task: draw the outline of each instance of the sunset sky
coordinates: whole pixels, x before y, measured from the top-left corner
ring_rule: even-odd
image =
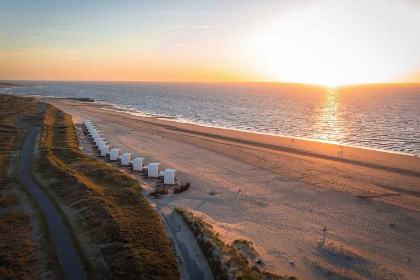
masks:
[[[298,0],[256,1],[252,0],[232,1],[207,0],[203,1],[114,1],[102,0],[98,1],[0,0],[0,80],[79,80],[148,81],[186,81],[201,82],[224,81],[271,81],[309,83],[327,85],[386,82],[420,82],[420,1],[412,0]]]

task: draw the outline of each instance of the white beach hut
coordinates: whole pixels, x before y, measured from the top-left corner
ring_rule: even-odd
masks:
[[[148,166],[148,177],[158,177],[159,171],[159,169],[160,163],[150,163]]]
[[[92,141],[95,142],[97,138],[100,138],[102,136],[100,135],[96,132],[95,132],[93,133],[92,134]]]
[[[100,151],[102,157],[108,156],[107,155],[110,151],[110,146],[106,145],[102,145],[104,146],[101,146]]]
[[[176,170],[172,169],[166,169],[164,172],[164,184],[167,184],[171,185],[175,184],[175,174]]]
[[[146,159],[142,158],[137,158],[133,159],[132,163],[132,167],[133,171],[142,171],[144,167],[144,160]]]
[[[132,153],[125,153],[121,155],[121,165],[123,165],[128,166],[131,160]]]
[[[88,130],[90,130],[94,128],[94,125],[90,123],[89,123],[85,125]]]
[[[91,132],[90,133],[91,138],[93,138],[93,139],[97,137],[100,137],[102,135],[97,131],[95,130]]]
[[[113,161],[117,161],[117,160],[119,156],[119,152],[120,154],[121,149],[111,149],[110,154],[110,160]]]
[[[94,140],[94,144],[97,145],[99,145],[99,143],[106,143],[106,142],[105,138],[96,138],[96,140]]]
[[[97,146],[96,146],[98,151],[102,151],[101,150],[103,146],[107,146],[107,143],[105,142],[99,142]]]
[[[88,136],[93,138],[93,136],[98,132],[94,129],[88,129]]]
[[[101,137],[96,137],[93,141],[96,145],[100,142],[107,142],[105,141],[106,139],[102,137]]]

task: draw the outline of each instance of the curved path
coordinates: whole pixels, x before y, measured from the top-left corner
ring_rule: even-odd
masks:
[[[36,131],[34,127],[29,125],[22,125],[19,119],[18,121],[18,125],[27,127],[29,132],[24,144],[18,174],[21,181],[36,200],[40,207],[46,219],[50,233],[51,233],[56,250],[66,279],[73,279],[82,280],[87,278],[81,263],[73,246],[70,235],[67,231],[63,222],[58,212],[41,188],[32,180],[28,172],[29,169],[32,144]]]
[[[213,275],[209,266],[193,234],[184,222],[181,216],[171,209],[165,206],[162,210],[158,208],[158,210],[163,216],[172,233],[176,243],[177,243],[189,277],[192,280],[198,279],[203,280],[210,280],[214,279]]]

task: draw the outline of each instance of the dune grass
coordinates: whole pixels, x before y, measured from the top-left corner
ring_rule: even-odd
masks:
[[[16,194],[19,188],[20,188],[13,167],[19,159],[17,151],[23,139],[23,132],[14,123],[15,118],[27,112],[34,111],[37,105],[23,98],[5,94],[0,94],[0,279],[41,279],[38,269],[38,259],[35,244],[32,239],[30,218],[23,209],[21,200]]]
[[[176,208],[175,211],[180,214],[196,238],[201,250],[206,258],[215,278],[219,280],[237,279],[238,280],[263,280],[286,279],[292,280],[296,279],[294,276],[282,275],[271,273],[253,264],[254,259],[257,255],[255,250],[252,246],[252,242],[243,239],[235,240],[232,245],[228,245],[220,238],[219,234],[214,231],[212,225],[200,218],[194,215],[192,212],[182,208]]]
[[[349,260],[365,260],[365,258],[362,253],[344,244],[337,241],[331,240],[327,240],[325,243],[321,242],[318,245],[318,249],[326,252],[332,255],[339,255],[344,257],[348,259]]]
[[[49,194],[61,208],[77,217],[78,221],[69,221],[70,225],[77,223],[81,226],[83,233],[75,231],[73,234],[76,239],[81,236],[87,236],[92,244],[99,249],[113,279],[180,279],[176,261],[172,253],[169,240],[165,234],[163,226],[158,215],[141,194],[142,189],[135,180],[118,170],[82,153],[79,148],[77,137],[70,115],[50,105],[42,115],[42,123],[37,123],[42,129],[39,158],[34,166],[34,172],[40,175],[41,183]],[[89,263],[89,278],[94,279],[101,279],[108,276],[92,264],[89,255],[86,255],[86,248],[80,248],[83,252],[85,260]]]
[[[363,277],[357,273],[353,271],[333,265],[323,260],[321,260],[309,259],[309,262],[315,267],[319,269],[329,276],[331,277],[335,277],[336,279],[349,280],[363,280],[368,279]]]

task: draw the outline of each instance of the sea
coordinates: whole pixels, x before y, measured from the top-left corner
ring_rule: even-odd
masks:
[[[294,137],[413,155],[420,156],[420,84],[384,84],[349,86],[333,88],[309,85],[281,83],[169,83],[147,82],[79,82],[35,81],[10,81],[19,84],[31,85],[27,87],[4,89],[0,91],[21,94],[75,98],[89,98],[101,103],[114,105],[117,110],[127,109],[127,113],[156,118],[164,118],[172,121],[187,122],[202,125],[268,134]]]

